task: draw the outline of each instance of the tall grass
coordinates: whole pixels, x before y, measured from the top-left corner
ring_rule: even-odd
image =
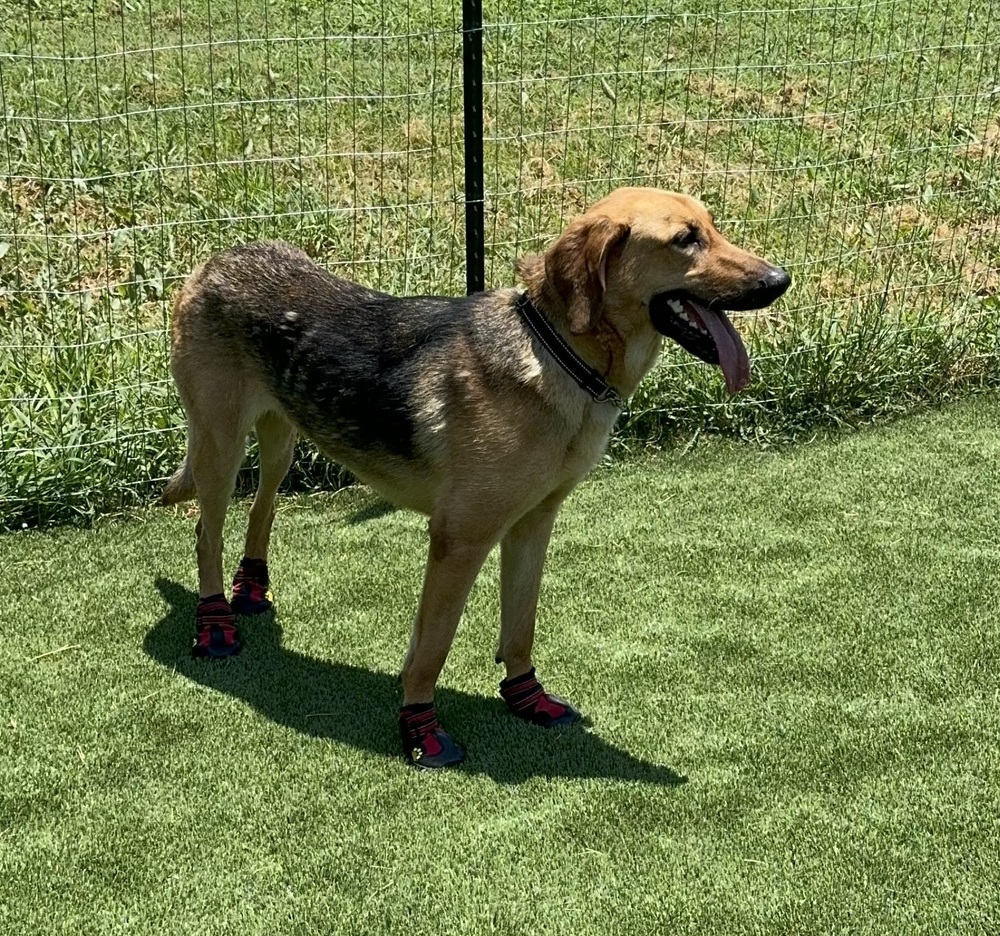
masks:
[[[460,33],[455,4],[420,0],[401,5],[293,0],[225,4],[132,0],[71,4],[57,0],[0,1],[0,287],[0,527],[78,518],[148,500],[183,450],[182,416],[165,365],[170,292],[197,262],[224,244],[266,236],[293,240],[334,271],[392,292],[459,294],[463,288]],[[665,9],[638,12],[601,0],[553,0],[539,10],[501,1],[486,8],[488,283],[511,283],[514,257],[547,243],[571,215],[617,184],[651,184],[691,191],[707,200],[731,238],[791,267],[794,289],[774,312],[741,320],[756,362],[753,388],[734,401],[724,398],[718,374],[672,349],[634,400],[621,437],[658,445],[694,431],[728,433],[768,443],[796,439],[825,427],[868,422],[997,379],[997,290],[1000,283],[1000,122],[1000,18],[990,0],[929,3],[899,0],[776,9],[678,0]],[[304,445],[294,486],[337,484],[344,475]]]

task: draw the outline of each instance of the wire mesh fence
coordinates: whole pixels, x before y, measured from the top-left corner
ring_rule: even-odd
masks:
[[[142,501],[183,451],[182,416],[168,376],[166,352],[170,289],[213,250],[236,241],[279,236],[300,245],[329,269],[388,291],[457,294],[464,290],[461,13],[453,3],[313,0],[90,0],[0,0],[5,23],[0,59],[0,524],[30,522]],[[705,426],[764,436],[828,413],[874,414],[965,382],[991,381],[997,370],[996,296],[1000,282],[1000,15],[993,0],[875,0],[826,6],[685,0],[653,5],[595,0],[497,1],[484,5],[486,285],[510,284],[516,255],[540,249],[578,211],[616,185],[655,185],[689,191],[707,201],[729,237],[790,267],[797,282],[777,313],[742,320],[757,365],[753,391],[727,401],[715,376],[671,349],[636,401],[631,426],[648,434]]]
[[[657,435],[672,427],[723,427],[758,437],[795,434],[811,423],[866,418],[942,394],[961,381],[992,380],[995,374],[996,300],[999,285],[997,155],[1000,151],[1000,22],[994,2],[870,2],[846,4],[679,2],[665,4],[573,3],[507,6],[491,19],[486,46],[492,67],[487,164],[491,170],[492,276],[495,282],[515,254],[539,248],[567,216],[618,184],[652,184],[696,193],[709,203],[729,236],[790,267],[796,284],[775,315],[744,317],[740,328],[752,338],[756,376],[752,393],[726,400],[710,374],[668,345],[663,364],[633,402]]]

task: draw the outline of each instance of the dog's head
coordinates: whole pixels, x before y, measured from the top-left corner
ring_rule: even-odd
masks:
[[[533,278],[543,278],[538,290],[547,303],[564,313],[571,334],[584,335],[606,324],[627,343],[655,331],[674,340],[696,357],[722,367],[729,392],[737,392],[749,382],[750,368],[746,349],[724,312],[758,309],[768,306],[784,293],[791,282],[788,272],[728,242],[716,228],[711,214],[700,202],[687,196],[648,188],[618,188],[574,221],[541,258],[524,258],[518,268],[529,287]]]

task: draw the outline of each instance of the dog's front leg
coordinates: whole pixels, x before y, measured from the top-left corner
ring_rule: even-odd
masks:
[[[544,561],[554,522],[566,492],[557,492],[530,511],[511,527],[501,542],[501,626],[497,660],[505,665],[507,676],[501,683],[500,688],[509,708],[515,715],[545,727],[554,727],[575,723],[581,715],[565,701],[547,693],[537,680],[531,657],[534,638],[537,604]]]
[[[505,663],[507,679],[515,679],[532,669],[531,654],[534,637],[537,603],[544,561],[553,526],[562,500],[560,496],[555,502],[547,500],[530,511],[512,526],[501,541],[501,564],[500,577],[501,599],[501,628],[496,661]]]
[[[476,511],[471,510],[463,514],[439,512],[432,517],[429,525],[430,547],[423,588],[409,649],[401,674],[404,693],[404,703],[400,713],[400,730],[406,756],[417,766],[435,768],[458,764],[465,753],[438,724],[433,703],[435,685],[449,651],[473,582],[498,535],[477,522]]]

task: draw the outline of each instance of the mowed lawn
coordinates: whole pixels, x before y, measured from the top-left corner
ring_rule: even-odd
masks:
[[[508,718],[496,693],[497,565],[492,557],[476,589],[440,685],[441,718],[470,752],[465,768],[431,776],[406,767],[396,751],[396,676],[420,586],[424,520],[387,509],[365,489],[282,503],[271,560],[278,604],[275,619],[248,623],[243,657],[222,666],[192,662],[187,652],[194,597],[193,517],[161,508],[97,527],[0,538],[0,928],[3,934],[296,934],[995,933],[1000,931],[1000,784],[997,611],[1000,589],[1000,401],[993,395],[913,418],[888,428],[774,452],[714,443],[601,468],[571,497],[558,524],[543,590],[537,660],[540,676],[588,712],[592,727],[550,735]],[[227,566],[236,562],[246,505],[237,507],[227,546]]]

